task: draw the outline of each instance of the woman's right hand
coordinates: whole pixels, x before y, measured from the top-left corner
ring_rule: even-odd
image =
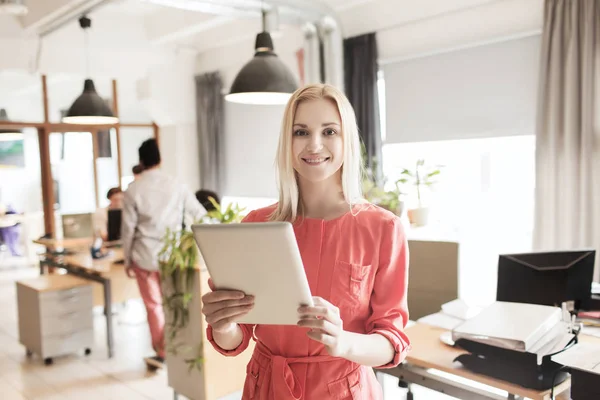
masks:
[[[254,296],[246,296],[243,292],[231,290],[216,290],[212,281],[209,277],[208,283],[211,291],[202,297],[203,305],[202,312],[205,316],[207,323],[212,326],[213,332],[224,333],[233,331],[237,325],[234,320],[248,313],[254,306]]]

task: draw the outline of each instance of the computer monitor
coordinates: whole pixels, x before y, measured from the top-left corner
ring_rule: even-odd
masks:
[[[93,236],[94,229],[93,228],[93,217],[91,213],[82,213],[80,214],[66,214],[62,215],[63,237],[66,238],[88,238]]]
[[[107,228],[107,241],[111,242],[113,241],[117,241],[121,239],[121,231],[122,209],[108,209]]]
[[[560,306],[562,302],[574,301],[576,311],[586,307],[591,297],[591,288],[594,270],[595,250],[582,250],[580,251],[563,251],[500,255],[498,265],[497,301],[525,303],[555,306]]]

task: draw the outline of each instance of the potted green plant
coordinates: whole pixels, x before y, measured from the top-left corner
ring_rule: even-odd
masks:
[[[436,178],[441,174],[441,166],[430,167],[426,165],[424,159],[418,159],[414,170],[405,169],[401,172],[402,178],[399,179],[397,183],[402,184],[410,184],[416,188],[417,202],[417,207],[409,209],[407,213],[411,224],[418,226],[423,226],[427,225],[429,218],[429,208],[425,203],[423,197],[425,190],[437,183]]]
[[[394,183],[394,189],[385,191],[382,187],[376,185],[372,180],[366,179],[363,182],[363,192],[366,199],[370,202],[388,210],[400,216],[404,213],[404,202],[403,198],[404,194],[401,188],[401,181],[399,180]]]
[[[201,310],[201,274],[200,265],[201,257],[191,230],[183,229],[175,231],[168,230],[163,239],[163,246],[159,254],[159,264],[163,294],[163,307],[165,314],[165,334],[166,360],[168,368],[168,383],[176,392],[189,398],[200,399],[205,398],[205,389],[203,369],[204,354],[203,337],[204,331]],[[215,208],[196,223],[236,223],[242,221],[244,209],[237,204],[230,204],[226,209],[211,199]]]

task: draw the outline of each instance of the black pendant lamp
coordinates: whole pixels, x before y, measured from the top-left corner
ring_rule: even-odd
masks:
[[[84,88],[82,93],[73,103],[68,110],[66,114],[62,119],[63,123],[93,125],[97,124],[102,125],[114,124],[119,122],[118,118],[114,116],[112,111],[104,99],[101,98],[96,91],[93,81],[89,78],[84,81]],[[91,20],[84,16],[79,21],[81,27],[84,31],[86,39],[86,51],[88,47],[87,40],[87,33],[86,29],[91,27]],[[89,77],[89,54],[87,60],[88,64],[87,69],[87,73]]]
[[[0,141],[4,141],[19,140],[23,139],[23,132],[21,129],[13,128],[0,128]],[[6,121],[6,122],[10,121],[8,117],[7,113],[5,109],[0,109],[0,126],[2,121]]]
[[[297,81],[292,73],[275,53],[272,39],[270,33],[266,31],[265,11],[263,11],[263,31],[257,35],[255,43],[255,55],[239,72],[234,80],[229,94],[224,97],[228,101],[237,103],[254,104],[285,104],[289,99],[291,95],[298,87]]]

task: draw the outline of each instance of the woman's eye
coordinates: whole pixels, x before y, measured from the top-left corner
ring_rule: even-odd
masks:
[[[308,134],[307,131],[303,130],[297,130],[294,132],[294,136],[306,136]]]
[[[330,135],[335,135],[337,133],[334,129],[328,128],[324,131],[325,135],[332,136]]]

